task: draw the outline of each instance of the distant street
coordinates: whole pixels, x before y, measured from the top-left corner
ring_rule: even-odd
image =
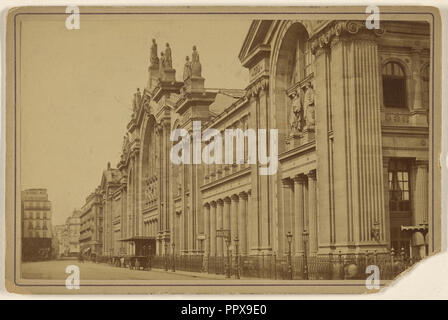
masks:
[[[79,267],[80,271],[80,278],[86,280],[188,280],[213,279],[210,275],[179,272],[167,272],[163,270],[153,270],[149,271],[137,270],[131,270],[127,268],[120,268],[101,263],[86,262],[80,263],[75,259],[73,260],[58,260],[38,262],[27,262],[22,264],[22,278],[27,279],[48,279],[53,280],[66,279],[68,275],[65,272],[67,265],[75,265]],[[223,276],[216,276],[216,279],[223,279]]]

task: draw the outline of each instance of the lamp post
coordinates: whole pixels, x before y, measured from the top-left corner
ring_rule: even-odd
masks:
[[[175,244],[173,241],[172,246],[172,255],[173,259],[172,264],[172,271],[175,272]]]
[[[237,236],[236,235],[234,239],[235,245],[235,277],[236,279],[240,279],[239,270],[239,253],[238,251],[239,247],[238,242],[239,244],[239,240]]]
[[[226,278],[230,278],[231,273],[230,272],[230,247],[231,241],[230,237],[226,237],[225,240],[227,251],[227,262],[225,267],[226,271]]]
[[[226,229],[220,229],[216,230],[216,237],[220,237],[225,239],[225,242],[227,250],[227,263],[225,264],[225,268],[226,278],[230,278],[231,274],[230,267],[230,253],[231,237],[230,230]]]
[[[292,239],[293,235],[292,235],[291,231],[288,231],[287,235],[286,235],[288,243],[289,248],[288,253],[288,271],[289,277],[292,281],[293,278],[292,267],[292,265],[291,249]]]
[[[303,275],[305,280],[308,280],[308,272],[307,253],[307,246],[309,235],[308,231],[305,229],[302,233],[303,244],[304,248],[304,264]]]
[[[168,271],[168,243],[166,240],[164,244],[165,250],[165,271]]]
[[[151,270],[151,248],[152,248],[150,244],[148,246],[148,269]]]

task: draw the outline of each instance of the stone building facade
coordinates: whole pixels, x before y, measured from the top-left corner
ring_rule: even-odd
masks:
[[[430,246],[431,226],[428,180],[430,153],[429,129],[430,95],[430,26],[423,22],[381,22],[381,29],[367,30],[363,21],[335,21],[256,20],[251,25],[238,57],[251,76],[245,90],[207,89],[197,48],[187,57],[181,82],[177,80],[169,46],[162,57],[158,57],[157,42],[153,41],[149,61],[148,82],[143,90],[138,89],[133,98],[133,111],[124,138],[121,159],[111,175],[103,175],[101,185],[94,195],[104,213],[103,249],[105,254],[141,254],[147,244],[159,255],[175,254],[215,256],[227,256],[226,235],[230,235],[230,249],[245,255],[286,255],[289,234],[293,255],[302,255],[305,249],[311,256],[338,253],[384,252],[389,249],[403,249],[407,254],[421,257],[437,249]],[[169,140],[173,130],[180,129],[188,139],[194,136],[193,121],[200,121],[203,131],[212,128],[224,134],[226,129],[278,129],[278,170],[273,175],[261,175],[264,165],[248,163],[249,151],[254,141],[246,137],[243,145],[236,145],[232,152],[244,155],[243,163],[175,164],[170,160],[170,152],[177,141]],[[271,139],[257,139],[258,147],[270,150]],[[217,139],[202,142],[203,148]]]
[[[52,221],[51,223],[52,210],[51,202],[48,198],[48,194],[46,189],[29,189],[22,191],[21,197],[22,207],[22,256],[23,260],[34,260],[49,259],[51,256]]]

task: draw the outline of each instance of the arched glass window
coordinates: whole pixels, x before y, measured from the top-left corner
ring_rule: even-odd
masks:
[[[384,65],[382,73],[383,85],[383,101],[385,107],[402,108],[407,108],[406,89],[406,76],[404,71],[402,67],[399,63],[395,62],[389,62]]]

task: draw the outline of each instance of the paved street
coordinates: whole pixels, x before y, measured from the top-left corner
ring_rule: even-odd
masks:
[[[79,266],[81,279],[88,280],[167,280],[188,280],[211,279],[213,276],[206,274],[189,273],[180,271],[172,272],[166,272],[162,270],[142,271],[144,270],[131,270],[127,268],[119,268],[104,264],[98,264],[90,262],[79,263],[77,260],[52,260],[54,261],[34,262],[27,262],[22,264],[22,278],[27,279],[48,279],[55,280],[68,278],[65,272],[67,265],[75,265]],[[216,276],[215,279],[223,279],[223,276]]]

